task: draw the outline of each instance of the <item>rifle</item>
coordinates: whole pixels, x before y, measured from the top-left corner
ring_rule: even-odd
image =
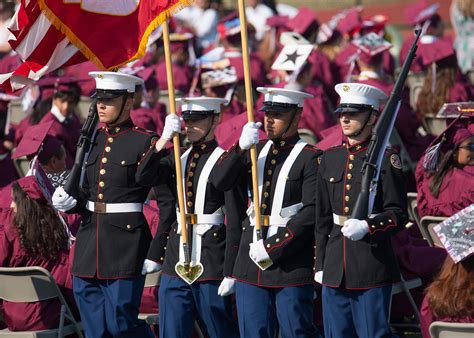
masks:
[[[94,99],[89,109],[87,118],[82,127],[79,140],[78,139],[77,151],[74,164],[71,170],[66,183],[64,189],[68,194],[76,199],[78,198],[82,171],[85,157],[92,147],[93,139],[99,119],[97,111],[97,99]]]
[[[417,44],[422,31],[423,30],[419,29],[415,31],[415,38],[408,55],[402,67],[397,80],[383,111],[374,128],[361,171],[363,175],[361,186],[361,193],[359,194],[351,217],[355,219],[364,220],[372,213],[375,197],[377,190],[377,185],[380,173],[380,168],[389,139],[392,132],[401,102],[401,96],[402,90],[412,63],[416,55]]]

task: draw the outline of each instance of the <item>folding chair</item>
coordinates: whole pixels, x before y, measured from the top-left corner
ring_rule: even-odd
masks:
[[[456,323],[436,321],[430,325],[429,330],[432,338],[470,338],[474,337],[474,323]]]
[[[422,284],[421,278],[414,278],[406,281],[400,272],[400,281],[392,285],[392,290],[390,302],[389,313],[389,319],[390,317],[393,296],[403,292],[406,296],[413,310],[414,315],[416,320],[415,324],[394,323],[390,323],[391,326],[396,327],[412,327],[419,328],[420,316],[418,308],[409,290],[420,287]]]
[[[64,337],[68,335],[76,333],[78,337],[83,338],[81,323],[75,320],[67,303],[54,279],[48,271],[41,267],[26,267],[6,268],[2,267],[0,270],[0,299],[11,302],[25,303],[28,302],[35,302],[58,298],[61,304],[60,317],[58,328],[45,330],[14,332],[7,329],[0,330],[0,338],[14,337],[19,338],[30,338],[34,337],[43,338]],[[70,324],[64,324],[67,320]]]
[[[409,219],[415,221],[418,226],[419,226],[420,222],[420,217],[418,213],[417,204],[417,193],[412,192],[408,192],[407,194],[408,208]]]
[[[433,115],[425,115],[422,119],[422,124],[426,131],[430,134],[436,136],[440,135],[446,128],[446,118],[442,117],[437,117]]]
[[[149,274],[146,275],[145,283],[144,287],[150,287],[159,286],[161,278],[161,271],[160,271]],[[140,313],[138,318],[144,320],[149,325],[159,325],[159,313]],[[200,338],[205,338],[203,333],[196,320],[194,324],[194,328],[196,335]]]
[[[407,85],[409,89],[410,105],[413,110],[416,110],[416,106],[419,94],[421,92],[426,76],[425,72],[421,73],[416,73],[410,72],[407,78]]]
[[[441,242],[438,238],[433,229],[434,226],[442,222],[446,219],[446,217],[432,216],[424,216],[420,221],[420,230],[425,238],[427,240],[431,247],[435,247],[434,246],[443,248],[444,247]]]
[[[30,168],[30,161],[25,157],[21,157],[19,158],[13,159],[13,163],[18,175],[21,177],[23,177],[26,175]]]

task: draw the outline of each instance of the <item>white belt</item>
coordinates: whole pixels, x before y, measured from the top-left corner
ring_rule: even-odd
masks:
[[[86,209],[95,213],[122,213],[139,212],[143,212],[143,203],[110,203],[96,202],[88,201],[86,205]]]
[[[186,223],[189,224],[193,225],[202,224],[223,224],[225,219],[224,215],[220,214],[186,214]],[[181,219],[180,217],[180,213],[178,212],[177,212],[177,219],[179,224]]]
[[[298,203],[281,209],[281,212],[270,215],[261,215],[261,225],[267,227],[268,227],[267,238],[276,234],[279,227],[286,227],[287,223],[291,220],[291,218],[297,214],[303,206],[303,203]],[[250,225],[255,227],[255,223],[254,208],[252,203],[246,212],[249,217]]]
[[[343,226],[345,221],[346,221],[351,218],[349,217],[351,216],[346,216],[338,215],[333,213],[333,220],[334,224],[341,226]],[[368,216],[368,218],[372,218],[378,215],[379,214],[372,214]]]

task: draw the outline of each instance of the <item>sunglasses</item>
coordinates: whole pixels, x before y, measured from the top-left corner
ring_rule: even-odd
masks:
[[[467,149],[467,150],[474,151],[474,143],[472,143],[462,146],[458,147],[460,148]]]

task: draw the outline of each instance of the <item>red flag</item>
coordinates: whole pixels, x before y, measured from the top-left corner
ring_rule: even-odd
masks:
[[[0,75],[0,84],[6,91],[11,92],[22,88],[33,80],[37,80],[43,75],[64,66],[84,62],[87,60],[78,49],[78,48],[71,44],[67,37],[55,28],[51,24],[46,17],[41,11],[37,1],[22,0],[17,10],[12,19],[9,29],[11,33],[9,40],[10,45],[16,52],[23,62],[14,72]]]
[[[102,69],[113,69],[139,58],[144,55],[148,38],[154,29],[174,13],[192,2],[192,0],[65,0],[61,1],[55,0],[38,0],[42,10],[50,20],[54,26],[62,31],[73,44],[77,46],[84,55]]]

